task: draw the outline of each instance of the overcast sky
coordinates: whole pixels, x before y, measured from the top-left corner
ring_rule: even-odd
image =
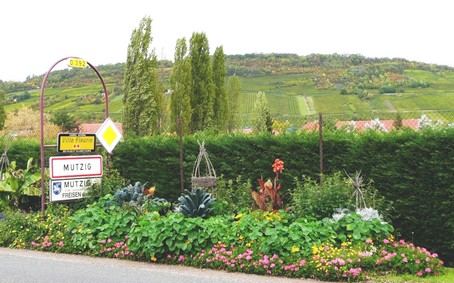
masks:
[[[222,45],[226,55],[253,53],[291,53],[306,55],[314,53],[329,54],[359,54],[370,57],[404,58],[410,60],[446,65],[454,67],[454,21],[451,1],[438,0],[231,0],[48,0],[5,0],[0,7],[0,80],[24,81],[27,76],[44,74],[56,61],[69,56],[82,57],[94,66],[125,62],[131,34],[145,15],[152,18],[152,45],[158,57],[172,60],[177,39],[184,37],[188,40],[194,32],[205,32],[209,42],[211,55],[217,47]],[[66,67],[62,61],[57,68]]]

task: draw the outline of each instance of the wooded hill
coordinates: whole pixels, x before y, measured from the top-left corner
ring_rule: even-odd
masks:
[[[240,115],[243,119],[243,124],[248,125],[256,95],[260,91],[266,93],[271,112],[275,119],[300,123],[306,116],[321,112],[328,114],[345,114],[353,117],[378,112],[454,111],[454,68],[445,66],[417,62],[396,58],[369,58],[359,55],[344,55],[334,54],[330,55],[314,54],[303,56],[292,54],[248,54],[244,55],[226,55],[227,76],[237,75],[240,79],[242,87],[240,98]],[[65,108],[75,109],[82,120],[96,119],[96,113],[101,115],[104,107],[103,102],[102,87],[96,73],[83,69],[67,69],[52,72],[48,79],[46,93],[46,111],[53,111]],[[9,111],[25,106],[38,107],[37,99],[44,74],[39,76],[30,77],[24,82],[4,82],[0,80],[0,88],[6,92],[7,105],[5,110]],[[125,63],[97,66],[108,87],[110,112],[116,119],[121,119],[121,106],[122,88],[125,67]],[[168,89],[172,65],[171,61],[166,60],[159,63],[164,89]],[[91,115],[81,114],[88,111]]]

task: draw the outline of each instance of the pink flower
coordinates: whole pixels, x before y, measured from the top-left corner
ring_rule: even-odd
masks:
[[[327,252],[330,248],[327,244],[324,248]]]
[[[368,244],[372,244],[372,241],[369,237],[365,242]]]
[[[426,273],[430,273],[431,271],[431,270],[428,266],[425,270]]]
[[[409,262],[408,261],[408,260],[405,256],[403,259],[404,264],[405,263]]]
[[[185,261],[185,257],[182,255],[180,255],[178,259],[178,261],[183,262]]]
[[[382,241],[386,244],[390,243],[389,242],[389,240],[387,239],[385,239]]]
[[[418,259],[416,259],[415,262],[416,264],[420,264],[420,260]]]
[[[423,274],[423,272],[421,271],[419,271],[415,274],[418,276],[422,276]]]

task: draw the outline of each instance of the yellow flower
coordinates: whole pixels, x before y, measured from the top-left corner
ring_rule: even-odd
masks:
[[[298,247],[292,246],[291,251],[293,253],[301,251],[300,250],[300,248]]]
[[[152,262],[153,261],[156,261],[158,259],[154,256],[150,258]]]
[[[251,245],[251,243],[249,242],[245,244],[247,245],[245,246],[250,247]]]
[[[313,252],[314,255],[318,253],[318,248],[315,244],[312,248]]]
[[[244,238],[243,235],[240,235],[239,238],[241,240],[245,239]]]
[[[235,219],[239,219],[245,215],[242,213],[241,213],[237,215],[236,214]]]

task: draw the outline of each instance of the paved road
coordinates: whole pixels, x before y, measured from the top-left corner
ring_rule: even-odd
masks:
[[[58,254],[26,250],[0,248],[0,283],[41,283],[88,282],[105,283],[130,282],[139,283],[143,282],[150,283],[192,283],[211,283],[215,282],[226,283],[247,282],[256,283],[289,283],[293,282],[306,283],[321,283],[321,281],[282,278],[261,276],[210,270],[199,269],[181,266],[165,265],[122,260],[63,254]]]

